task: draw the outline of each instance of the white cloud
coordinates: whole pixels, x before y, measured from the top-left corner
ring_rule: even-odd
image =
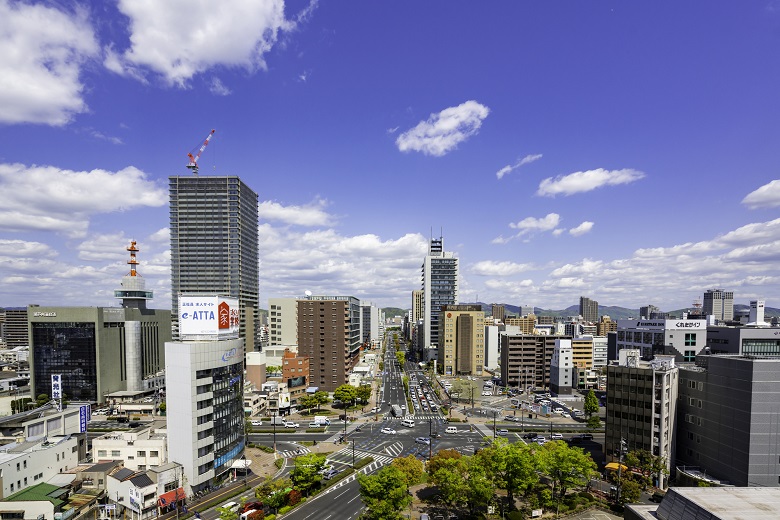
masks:
[[[395,126],[397,127],[389,128],[386,130],[387,134],[391,135],[396,133],[399,129],[401,127]]]
[[[395,142],[401,152],[418,151],[427,155],[442,156],[456,148],[458,144],[477,133],[483,121],[489,114],[489,108],[475,101],[471,100],[454,107],[447,108],[438,113],[431,114],[428,120],[422,121],[415,127],[399,135]]]
[[[0,164],[0,231],[27,231],[31,230],[52,231],[75,237],[84,236],[89,225],[89,218],[96,214],[115,212],[141,207],[158,207],[168,203],[167,191],[148,179],[145,173],[133,167],[128,167],[116,172],[102,170],[82,171],[62,170],[52,166],[28,166],[20,164]],[[96,186],[100,189],[99,197],[96,192]]]
[[[124,144],[121,138],[113,136],[109,136],[98,131],[92,131],[89,133],[95,138],[107,141],[113,144],[119,145]]]
[[[510,228],[522,230],[520,233],[536,231],[548,231],[557,227],[561,220],[559,215],[555,213],[550,213],[542,218],[528,217],[516,223],[509,223]]]
[[[5,257],[21,257],[34,256],[40,258],[51,258],[56,257],[57,253],[48,245],[43,243],[30,241],[20,240],[0,239],[0,258]]]
[[[600,168],[593,170],[581,171],[542,180],[536,194],[542,196],[571,195],[577,193],[587,192],[604,186],[626,184],[645,178],[644,172],[632,169],[610,170]]]
[[[88,262],[102,262],[109,261],[118,264],[129,259],[129,254],[126,250],[132,240],[128,238],[121,232],[110,234],[100,234],[92,236],[87,240],[83,241],[77,246],[79,259]]]
[[[271,201],[265,201],[259,204],[258,208],[260,220],[279,221],[288,224],[303,226],[318,226],[323,227],[331,225],[336,219],[325,211],[328,204],[327,200],[317,199],[310,204],[302,206],[290,205],[292,206],[284,206],[279,203]]]
[[[82,68],[88,61],[97,57],[99,49],[92,29],[83,10],[77,7],[70,13],[49,6],[0,0],[0,48],[5,49],[0,55],[0,123],[33,123],[61,126],[71,121],[75,115],[87,111],[87,105],[83,98],[84,86],[80,79]]]
[[[587,233],[591,231],[595,223],[588,221],[584,221],[579,225],[573,228],[569,229],[569,233],[573,236],[580,236]]]
[[[480,261],[473,265],[471,270],[474,274],[488,276],[509,276],[533,269],[532,264],[520,264],[509,261],[494,261],[487,260],[483,261]]]
[[[742,203],[751,209],[766,208],[770,208],[780,206],[780,180],[773,180],[768,183],[760,187],[743,198]]]
[[[566,229],[560,228],[552,230],[552,235],[556,237],[557,237],[564,233]]]
[[[496,175],[499,180],[509,173],[527,164],[529,164],[543,157],[543,154],[536,154],[530,155],[530,154],[520,159],[513,165],[508,165],[500,169],[496,174]]]
[[[209,87],[210,92],[215,95],[222,96],[229,96],[232,92],[229,88],[225,86],[219,78],[215,76],[216,77],[212,77]]]
[[[251,72],[267,68],[265,56],[279,40],[281,33],[295,30],[298,24],[306,21],[317,4],[313,0],[293,19],[286,19],[284,12],[284,0],[235,0],[228,2],[169,0],[162,2],[130,0],[119,0],[118,8],[130,21],[130,47],[120,53],[109,47],[105,49],[106,58],[104,64],[110,70],[135,77],[143,77],[145,71],[151,71],[162,76],[170,84],[185,88],[192,77],[217,66],[242,68]]]

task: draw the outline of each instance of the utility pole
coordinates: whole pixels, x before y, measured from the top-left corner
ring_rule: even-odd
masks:
[[[354,470],[355,464],[355,441],[353,438],[352,443],[352,467]]]
[[[273,450],[275,454],[277,450],[276,439],[276,412],[274,412],[272,421],[273,425]]]
[[[493,420],[493,425],[494,437],[494,441],[496,438],[496,414],[497,410],[494,409],[493,412],[494,417]]]
[[[432,457],[432,425],[433,419],[429,419],[429,443],[428,441],[429,449],[429,455],[428,460],[430,461]]]
[[[616,502],[619,504],[622,488],[622,481],[621,476],[622,468],[622,464],[624,453],[627,449],[627,444],[624,438],[621,437],[619,451],[618,477],[618,485],[616,498]]]

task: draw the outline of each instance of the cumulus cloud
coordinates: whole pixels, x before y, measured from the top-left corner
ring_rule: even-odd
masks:
[[[743,198],[742,203],[751,209],[766,208],[770,208],[780,206],[780,180],[773,180],[768,183],[760,187]]]
[[[52,231],[75,237],[85,236],[90,217],[97,214],[123,211],[140,207],[160,207],[168,202],[167,190],[148,179],[146,174],[133,166],[114,172],[104,170],[78,171],[64,170],[51,166],[28,166],[20,164],[0,164],[0,231]],[[99,197],[96,193],[97,186],[100,190]]]
[[[33,123],[59,126],[67,124],[76,115],[89,110],[83,96],[84,86],[80,78],[83,66],[99,54],[99,48],[84,10],[76,7],[73,13],[44,5],[32,5],[28,3],[0,0],[0,47],[6,50],[0,54],[0,123]]]
[[[296,205],[284,206],[278,202],[266,201],[260,203],[258,208],[260,220],[278,221],[283,223],[301,226],[307,226],[311,227],[316,226],[324,227],[330,225],[335,221],[334,217],[325,211],[328,204],[327,200],[318,199],[309,204],[300,206]]]
[[[438,113],[432,113],[427,121],[422,121],[416,126],[399,135],[395,142],[401,152],[418,151],[428,155],[439,157],[444,155],[456,148],[459,144],[478,132],[482,122],[489,114],[489,108],[475,101],[471,100],[454,107],[447,108]]]
[[[513,165],[508,165],[500,169],[496,174],[497,178],[500,180],[506,175],[519,168],[527,164],[534,162],[539,159],[542,158],[542,154],[536,154],[530,155],[530,154],[520,159]]]
[[[643,172],[631,169],[611,170],[600,169],[581,171],[542,180],[538,188],[537,195],[544,196],[569,195],[591,191],[604,186],[627,184],[641,179],[646,176]]]
[[[587,233],[591,231],[595,223],[588,221],[584,221],[579,225],[575,227],[570,229],[569,232],[572,236],[580,236]]]
[[[516,223],[510,223],[509,226],[514,229],[519,229],[521,233],[536,231],[548,231],[557,227],[560,222],[560,215],[554,213],[550,213],[542,218],[528,217]]]
[[[140,2],[136,0],[119,0],[118,8],[130,21],[130,48],[119,52],[107,46],[104,65],[112,71],[142,79],[146,70],[158,74],[171,85],[186,87],[191,77],[217,66],[242,68],[251,72],[267,68],[265,57],[279,40],[281,33],[293,31],[298,24],[308,19],[317,2],[312,0],[294,19],[285,18],[283,0],[236,0],[229,2],[196,2],[181,0],[168,0],[164,2]]]
[[[226,87],[218,77],[212,77],[211,81],[209,85],[209,89],[212,94],[220,96],[228,96],[233,92],[228,88]]]
[[[49,245],[38,242],[22,240],[0,239],[0,258],[5,257],[22,257],[33,256],[41,258],[51,258],[56,257],[56,253]]]
[[[532,264],[520,264],[509,261],[494,261],[487,260],[483,261],[480,261],[473,265],[471,270],[474,274],[486,276],[509,276],[533,269]]]

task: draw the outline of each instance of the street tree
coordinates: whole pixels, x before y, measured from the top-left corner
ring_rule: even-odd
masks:
[[[273,480],[270,476],[263,481],[261,485],[255,488],[255,497],[264,504],[276,511],[285,504],[286,497],[286,490],[292,487],[292,483],[290,479]]]
[[[498,439],[489,446],[479,451],[474,457],[486,468],[487,473],[493,475],[496,486],[506,490],[509,504],[514,504],[514,496],[536,486],[539,481],[535,456],[530,447],[523,443],[509,443],[504,439]]]
[[[396,358],[398,362],[401,366],[404,366],[405,362],[405,353],[400,351],[396,351]]]
[[[328,392],[320,390],[315,392],[314,396],[317,400],[318,411],[320,410],[320,406],[328,404],[330,402],[330,398]]]
[[[564,441],[554,441],[542,445],[536,453],[540,471],[553,482],[553,497],[557,496],[562,499],[569,488],[577,486],[585,486],[596,472],[597,467],[590,455],[580,448],[568,446]]]
[[[601,427],[601,420],[597,415],[593,415],[587,419],[587,426],[588,428],[593,430],[598,429]]]
[[[424,470],[423,463],[413,455],[410,455],[394,459],[391,464],[397,468],[403,473],[407,487],[415,485],[421,482],[424,474]]]
[[[372,389],[370,385],[359,385],[356,390],[356,395],[357,399],[363,403],[368,403],[371,397],[372,393]]]
[[[441,449],[432,456],[428,464],[427,472],[430,476],[441,467],[443,467],[448,459],[460,459],[463,455],[458,451],[454,449]]]
[[[653,455],[649,450],[630,450],[625,456],[624,462],[634,473],[638,473],[637,478],[637,482],[642,485],[643,491],[653,484],[653,479],[663,475],[669,474],[664,458],[659,456]]]
[[[473,398],[474,394],[477,393],[477,386],[475,381],[460,379],[458,379],[453,382],[452,387],[450,391],[450,396],[454,393],[458,393],[458,403],[461,397],[467,399]]]
[[[620,484],[620,491],[619,503],[622,505],[629,503],[635,503],[639,501],[641,497],[642,486],[632,478],[623,478]]]
[[[399,468],[393,465],[389,465],[372,475],[359,473],[357,477],[360,488],[361,497],[368,510],[361,518],[375,520],[393,520],[401,518],[400,512],[406,508],[411,502],[412,498],[407,489],[407,477]]]
[[[495,492],[495,475],[491,474],[475,457],[464,457],[461,465],[465,487],[465,501],[472,514],[489,504],[493,497]]]
[[[438,489],[440,499],[445,503],[454,506],[467,501],[469,492],[466,476],[468,465],[464,457],[460,458],[446,458],[439,461],[434,472],[429,474],[429,481],[433,483]]]
[[[298,398],[298,405],[303,408],[308,410],[310,412],[312,408],[319,405],[319,401],[315,395],[304,395]]]
[[[326,455],[314,453],[310,453],[305,455],[299,456],[294,459],[294,466],[290,474],[290,478],[296,489],[308,496],[308,492],[317,484],[321,481],[321,476],[318,472],[323,469],[326,461]]]
[[[334,399],[339,400],[346,404],[347,403],[352,403],[354,406],[354,402],[357,397],[357,389],[354,385],[344,384],[336,388],[333,393]]]
[[[215,509],[219,515],[219,520],[238,520],[239,516],[238,513],[233,511],[229,508],[219,507]]]
[[[598,414],[599,408],[599,402],[593,389],[590,389],[585,398],[584,405],[584,412],[588,418],[589,418],[595,414]]]

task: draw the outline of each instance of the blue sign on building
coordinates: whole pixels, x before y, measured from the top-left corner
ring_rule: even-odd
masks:
[[[91,417],[91,405],[85,405],[80,407],[79,412],[80,430],[81,434],[87,431],[87,424]]]

